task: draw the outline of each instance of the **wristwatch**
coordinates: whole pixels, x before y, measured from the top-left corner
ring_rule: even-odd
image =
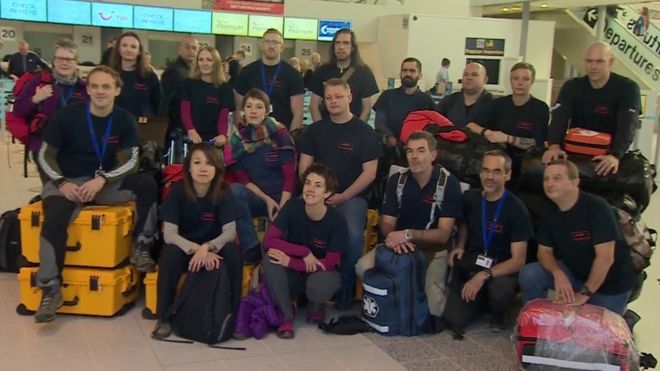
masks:
[[[581,289],[580,288],[579,293],[588,297],[592,297],[594,293],[585,285],[583,285]]]
[[[407,242],[409,242],[411,241],[413,237],[411,231],[409,229],[405,229],[404,232],[404,236]]]

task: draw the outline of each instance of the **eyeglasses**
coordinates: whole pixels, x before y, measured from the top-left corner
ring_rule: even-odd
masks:
[[[282,43],[278,40],[262,40],[262,43],[266,45],[279,45]]]
[[[60,63],[64,62],[69,63],[74,63],[76,60],[76,58],[57,57],[56,57],[54,57],[54,61],[56,62],[60,62]]]

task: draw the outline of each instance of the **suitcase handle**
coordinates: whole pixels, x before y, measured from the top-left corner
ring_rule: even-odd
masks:
[[[65,301],[63,302],[63,306],[68,306],[70,307],[75,306],[79,303],[79,299],[78,296],[76,296],[70,301]]]
[[[81,250],[82,248],[80,242],[75,242],[77,243],[73,246],[66,246],[65,250],[69,252],[76,252]]]

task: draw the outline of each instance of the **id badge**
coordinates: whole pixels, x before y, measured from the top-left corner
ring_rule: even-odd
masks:
[[[484,268],[489,269],[491,268],[493,263],[493,259],[487,256],[483,255],[478,255],[476,262],[476,266],[477,265]]]
[[[273,106],[271,103],[269,106],[269,114],[273,113]]]

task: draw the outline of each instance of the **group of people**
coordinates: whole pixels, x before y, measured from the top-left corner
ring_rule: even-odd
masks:
[[[470,62],[463,71],[463,89],[443,99],[438,106],[416,86],[423,73],[421,61],[408,57],[401,63],[401,87],[383,92],[374,105],[372,98],[379,91],[372,70],[361,60],[354,31],[343,29],[335,34],[329,62],[316,69],[310,83],[312,124],[294,144],[289,131],[302,127],[304,83],[299,72],[280,59],[283,43],[281,32],[269,28],[262,37],[262,58],[242,68],[231,86],[227,83],[220,54],[213,47],[201,47],[190,37],[182,39],[177,58],[159,79],[145,65],[139,36],[128,31],[118,39],[108,64],[92,68],[85,83],[76,74],[76,46],[67,40],[55,44],[52,85],[36,81],[17,98],[16,107],[27,116],[42,111],[49,120],[34,149],[42,177],[45,220],[40,243],[41,262],[36,279],[43,295],[35,318],[37,322],[51,322],[62,303],[61,289],[67,224],[86,203],[115,204],[135,200],[138,210],[131,261],[142,272],[154,270],[152,255],[158,219],[162,221],[163,246],[158,263],[158,321],[152,336],[163,339],[171,333],[169,308],[175,296],[178,279],[184,273],[226,267],[231,284],[233,310],[239,308],[243,262],[261,260],[265,281],[284,319],[276,334],[284,339],[294,337],[295,297],[304,292],[309,300],[308,322],[324,321],[326,302],[334,297],[337,309],[348,309],[354,304],[356,276],[374,265],[373,252],[363,256],[367,210],[366,191],[376,178],[378,163],[386,149],[404,150],[408,169],[389,178],[380,210],[380,229],[386,246],[401,254],[424,252],[430,255],[425,285],[430,309],[438,325],[459,333],[487,302],[491,308],[493,328],[502,329],[520,283],[525,301],[546,296],[546,290],[554,287],[557,298],[572,306],[591,302],[622,314],[634,280],[632,266],[612,211],[604,200],[580,191],[577,171],[561,148],[568,122],[614,136],[608,155],[594,157],[599,173],[617,172],[619,160],[632,141],[639,106],[639,90],[633,82],[610,71],[614,59],[607,44],[597,43],[589,47],[585,60],[588,75],[568,81],[562,89],[548,127],[548,107],[529,93],[536,74],[529,63],[517,63],[511,70],[512,95],[495,99],[485,90],[486,72],[482,65]],[[463,192],[456,177],[434,162],[437,156],[436,139],[427,132],[414,132],[404,144],[399,140],[403,120],[410,111],[435,108],[459,127],[464,127],[505,148],[484,154],[480,171],[482,189]],[[175,185],[157,213],[158,189],[153,177],[137,173],[139,146],[137,122],[161,112],[170,117],[170,133],[181,129],[193,143],[183,163],[183,181]],[[505,186],[513,171],[512,159],[529,147],[542,147],[547,139],[550,146],[545,155],[544,191],[554,205],[546,209],[539,231],[534,231],[525,205]],[[257,239],[252,217],[266,216],[270,223],[263,241]],[[532,239],[539,243],[538,263],[526,264],[527,243]],[[376,129],[365,123],[373,107],[376,112]],[[440,181],[444,184],[443,200],[433,202]],[[231,171],[236,181],[229,185],[224,178]]]

